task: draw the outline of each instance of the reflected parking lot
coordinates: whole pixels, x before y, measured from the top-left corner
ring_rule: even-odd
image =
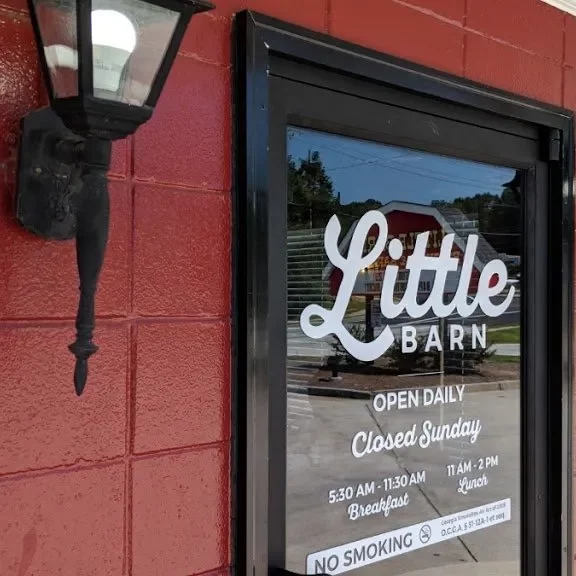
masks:
[[[367,537],[509,497],[512,501],[512,521],[405,555],[387,560],[380,566],[363,569],[382,574],[410,573],[436,566],[455,564],[500,561],[516,562],[519,557],[519,414],[517,408],[520,393],[517,389],[465,392],[463,402],[445,405],[442,414],[437,406],[376,413],[371,401],[313,396],[307,398],[313,417],[297,430],[289,431],[288,486],[289,515],[287,520],[289,569],[302,573],[305,569],[304,560],[308,554]],[[359,429],[381,434],[405,429],[407,423],[431,420],[436,423],[451,422],[469,415],[482,421],[482,431],[476,443],[448,440],[425,449],[413,448],[387,451],[357,459],[351,455],[351,440]],[[387,518],[380,514],[351,521],[347,510],[351,502],[369,503],[389,494],[400,495],[408,493],[410,502],[407,507],[391,511]],[[383,489],[383,480],[416,475],[425,470],[425,481],[412,486],[387,491]],[[459,481],[464,475],[478,477],[486,473],[488,484],[464,494],[458,492]],[[330,503],[330,491],[353,486],[354,497],[347,501]],[[471,473],[449,477],[446,467],[472,461]],[[382,486],[373,493],[356,498],[358,487],[372,484]],[[498,457],[498,464],[481,471],[477,469],[478,461]]]

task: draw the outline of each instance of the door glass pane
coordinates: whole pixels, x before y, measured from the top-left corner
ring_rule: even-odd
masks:
[[[521,221],[522,174],[513,169],[477,163],[292,127],[288,130],[287,341],[287,531],[286,568],[297,572],[338,574],[446,576],[462,574],[512,576],[520,573],[520,491],[521,469],[520,432],[520,286],[522,238]]]

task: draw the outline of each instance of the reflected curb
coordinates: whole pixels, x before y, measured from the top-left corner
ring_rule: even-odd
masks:
[[[288,392],[312,396],[320,396],[342,398],[369,400],[379,393],[391,392],[391,389],[372,391],[373,392],[342,388],[335,388],[319,386],[293,385],[287,385]],[[520,388],[520,380],[507,380],[482,383],[471,383],[465,385],[468,392],[482,392],[511,390]]]
[[[359,399],[370,400],[372,397],[372,393],[367,391],[362,391],[350,389],[338,388],[322,387],[299,385],[288,385],[287,388],[288,392],[314,396],[341,397],[339,398]]]

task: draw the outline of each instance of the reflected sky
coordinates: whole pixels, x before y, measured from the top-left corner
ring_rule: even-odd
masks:
[[[292,127],[288,129],[288,153],[296,160],[308,157],[309,152],[318,151],[328,174],[343,204],[373,198],[383,203],[394,200],[422,203],[429,203],[435,200],[450,201],[458,197],[468,197],[484,193],[501,194],[503,184],[513,179],[515,173],[514,169],[472,162],[411,150],[304,129]]]

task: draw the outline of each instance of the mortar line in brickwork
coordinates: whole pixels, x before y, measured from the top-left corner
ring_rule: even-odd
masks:
[[[565,93],[566,71],[566,28],[567,14],[563,14],[563,28],[562,59],[562,63],[561,86],[561,105],[565,107]]]
[[[468,40],[467,42],[468,37],[466,31],[467,27],[468,5],[468,0],[464,0],[463,26],[465,30],[462,41],[462,54],[461,73],[462,77],[466,75],[466,68],[467,54]]]
[[[215,576],[220,574],[224,571],[225,571],[230,574],[230,570],[231,566],[228,564],[224,564],[219,567],[211,569],[207,571],[190,574],[185,576],[208,576],[213,575]]]
[[[127,458],[131,462],[135,462],[153,459],[159,457],[172,456],[176,456],[184,454],[189,454],[217,448],[228,448],[230,443],[229,439],[224,439],[226,440],[195,445],[153,451],[149,451],[131,455]]]
[[[131,208],[130,248],[128,256],[129,301],[128,308],[131,315],[134,309],[134,265],[136,220],[135,209],[135,186],[134,181],[135,159],[135,138],[131,136],[127,147],[126,147],[129,189]]]
[[[178,190],[183,190],[191,192],[196,192],[202,194],[225,195],[229,195],[231,191],[229,188],[225,189],[221,189],[205,187],[200,187],[197,185],[191,185],[183,183],[178,183],[162,181],[148,178],[140,178],[135,175],[132,180],[135,185],[143,185],[155,187],[168,188]]]
[[[137,358],[137,338],[138,330],[136,325],[131,324],[129,333],[128,344],[129,348],[127,360],[128,364],[126,387],[126,426],[124,466],[125,478],[124,505],[124,523],[123,574],[132,575],[132,530],[133,508],[133,488],[132,484],[133,478],[132,462],[130,456],[132,455],[133,449],[135,418],[135,393]]]
[[[123,175],[115,173],[108,173],[107,176],[107,180],[110,182],[120,182],[125,183],[128,179],[126,175]]]
[[[229,63],[225,63],[203,57],[197,54],[198,53],[183,51],[179,51],[178,56],[182,57],[202,63],[224,69],[231,68],[231,66]]]
[[[408,1],[402,0],[391,0],[395,3],[403,6],[414,11],[424,14],[433,18],[452,25],[456,25],[458,27],[464,27],[461,21],[451,19],[438,13],[426,8],[412,4]]]
[[[84,472],[92,470],[98,470],[122,464],[126,466],[135,462],[143,461],[166,457],[198,453],[203,451],[221,447],[225,449],[229,447],[230,441],[227,439],[222,441],[174,448],[170,448],[128,456],[117,457],[91,462],[81,459],[71,464],[63,464],[51,467],[47,467],[29,470],[21,470],[13,472],[4,473],[0,473],[0,484],[46,477],[55,475],[68,474],[78,472]],[[81,460],[84,464],[78,464]]]
[[[467,39],[468,37],[466,33],[464,33],[462,41],[462,53],[461,70],[461,74],[463,77],[466,76],[466,72],[467,52],[467,47],[468,43]]]
[[[7,317],[0,319],[0,329],[35,327],[67,328],[75,322],[74,317],[70,316],[64,316],[62,317]],[[126,315],[112,315],[108,316],[97,316],[96,323],[119,323],[128,319]]]
[[[130,458],[134,453],[135,425],[136,419],[136,408],[135,403],[136,397],[137,359],[137,347],[138,329],[137,325],[133,324],[130,327],[130,348],[128,357],[129,367],[128,365],[127,378],[126,405],[127,409],[126,418],[126,456]]]
[[[537,52],[532,51],[497,37],[492,36],[478,30],[471,28],[467,26],[466,31],[489,40],[491,40],[497,43],[514,49],[529,55],[539,58],[539,59],[558,64],[562,64],[561,60],[559,60],[552,58],[547,55],[541,54]]]
[[[565,13],[563,14],[562,29],[563,40],[562,45],[562,63],[565,64],[566,62],[566,29],[568,14]]]
[[[88,471],[101,469],[119,465],[126,461],[126,457],[113,457],[115,458],[104,459],[97,461],[91,462],[81,459],[71,464],[66,464],[29,470],[22,470],[14,472],[0,473],[0,484],[5,483],[46,477],[54,475]],[[83,462],[81,465],[79,462]]]
[[[125,501],[124,514],[124,535],[123,558],[123,574],[130,575],[132,574],[133,567],[132,550],[132,531],[133,509],[133,474],[131,462],[126,461],[125,466],[125,488],[124,497]]]
[[[222,314],[220,315],[216,315],[204,317],[200,316],[139,316],[131,318],[130,320],[137,324],[158,324],[181,323],[204,323],[209,324],[225,322],[230,322],[230,314]]]
[[[562,75],[560,81],[560,88],[562,91],[561,101],[562,107],[566,105],[565,99],[566,97],[565,91],[566,83],[566,23],[568,18],[568,14],[564,14],[564,16],[562,19]]]
[[[229,322],[230,318],[229,314],[221,314],[210,316],[147,316],[97,317],[96,321],[97,325],[96,330],[98,330],[98,326],[120,326],[124,325],[129,326],[133,324],[179,324],[183,323],[196,324],[201,323],[208,324],[225,322]],[[47,329],[49,328],[56,329],[73,327],[75,320],[70,316],[65,318],[25,318],[17,319],[11,318],[0,320],[0,330],[35,328]]]

